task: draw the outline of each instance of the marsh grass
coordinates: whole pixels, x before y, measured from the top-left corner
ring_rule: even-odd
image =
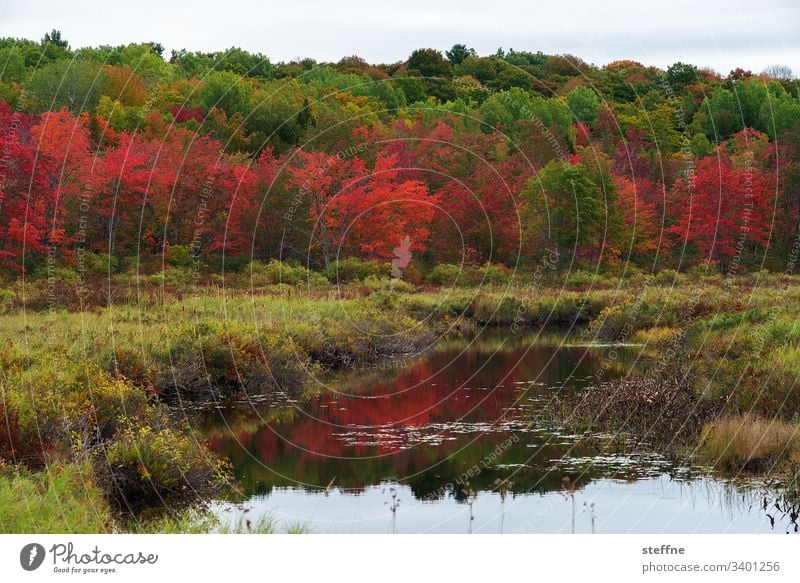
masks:
[[[114,525],[113,517],[102,491],[94,482],[90,466],[84,463],[66,465],[56,464],[46,467],[43,471],[33,473],[21,468],[0,470],[0,533],[32,533],[43,534],[66,533],[99,533],[112,532]]]
[[[767,419],[750,416],[728,416],[716,420],[705,425],[701,437],[701,449],[706,458],[718,467],[731,470],[751,470],[766,469],[785,460],[800,462],[800,427],[779,419]]]
[[[681,329],[677,327],[664,326],[660,326],[637,331],[633,338],[633,342],[643,344],[650,348],[656,348],[668,346],[675,341],[677,337],[681,334]]]
[[[321,373],[394,356],[415,355],[441,338],[457,341],[487,326],[583,326],[591,340],[639,341],[656,350],[693,363],[694,376],[691,385],[666,373],[653,380],[634,379],[600,388],[568,411],[581,419],[670,435],[689,430],[695,440],[706,422],[702,448],[722,465],[764,466],[797,455],[797,438],[788,434],[788,421],[749,421],[741,432],[730,430],[733,421],[709,423],[717,403],[725,402],[728,414],[752,410],[768,418],[780,415],[787,419],[800,408],[800,394],[794,383],[800,373],[800,278],[743,276],[723,287],[718,278],[662,272],[653,278],[640,273],[627,279],[585,272],[527,287],[525,274],[492,267],[478,287],[436,287],[421,280],[416,286],[391,282],[384,266],[343,261],[323,277],[297,266],[258,264],[231,277],[209,276],[197,281],[178,268],[147,276],[120,274],[80,295],[66,279],[49,291],[45,280],[10,284],[0,295],[0,419],[4,427],[0,432],[0,493],[2,528],[7,531],[97,532],[131,528],[114,509],[138,509],[162,498],[179,507],[173,495],[185,491],[196,501],[213,493],[201,484],[222,479],[219,462],[199,443],[190,445],[186,438],[194,429],[178,422],[184,415],[175,404],[197,399],[198,406],[229,398],[258,399],[278,393],[287,398],[304,398]],[[207,532],[214,524],[167,516],[159,531]],[[8,510],[14,498],[34,501],[27,510]],[[269,531],[267,523],[223,527]],[[451,268],[441,268],[442,281],[457,273]],[[703,412],[686,423],[686,410]],[[180,476],[195,477],[184,485]]]
[[[280,533],[291,534],[306,534],[311,532],[310,526],[302,522],[292,522],[281,524],[268,514],[263,514],[255,518],[248,518],[246,514],[241,516],[235,520],[225,520],[206,507],[199,507],[172,512],[157,519],[146,521],[128,521],[123,528],[128,532],[147,534],[153,533],[164,534],[272,534]]]

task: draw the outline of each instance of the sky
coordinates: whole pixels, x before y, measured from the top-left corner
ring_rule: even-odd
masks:
[[[195,0],[191,2],[86,0],[57,1],[0,0],[0,35],[39,40],[45,32],[57,27],[73,47],[152,41],[165,45],[167,58],[172,49],[215,51],[235,46],[264,54],[273,62],[309,57],[321,61],[338,61],[341,57],[356,54],[371,62],[394,62],[406,59],[415,48],[429,47],[444,50],[459,42],[475,48],[479,54],[492,54],[500,47],[557,54],[570,53],[598,66],[619,59],[631,59],[663,68],[679,60],[726,73],[737,66],[757,72],[772,64],[789,65],[797,76],[800,72],[800,0],[594,0],[527,1],[515,0],[461,0],[457,1],[411,0],[384,2],[377,0],[285,0],[281,1],[227,0]]]

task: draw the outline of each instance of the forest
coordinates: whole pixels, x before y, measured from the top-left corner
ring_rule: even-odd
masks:
[[[630,265],[649,271],[711,265],[723,273],[739,269],[793,270],[797,252],[800,199],[800,106],[797,83],[788,68],[775,66],[760,74],[737,69],[725,75],[678,62],[664,70],[624,60],[597,67],[572,56],[499,49],[495,55],[480,56],[463,44],[446,51],[416,49],[405,62],[372,65],[354,55],[330,64],[307,59],[283,64],[235,48],[219,53],[174,52],[166,59],[158,43],[72,50],[57,30],[40,40],[0,39],[0,267],[7,278],[42,272],[48,265],[85,274],[123,271],[135,264],[146,273],[169,265],[214,272],[239,270],[251,260],[279,259],[321,269],[342,258],[390,262],[395,247],[406,237],[415,265],[425,274],[439,264],[500,265],[526,271],[545,255],[558,256],[559,267],[608,268]]]

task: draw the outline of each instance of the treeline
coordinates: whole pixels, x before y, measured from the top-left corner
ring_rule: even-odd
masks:
[[[235,269],[253,258],[296,260],[322,267],[343,256],[388,262],[409,253],[425,269],[443,263],[499,263],[531,269],[544,258],[559,265],[618,265],[629,260],[647,269],[712,263],[722,271],[761,267],[792,270],[800,245],[800,103],[797,82],[786,68],[774,67],[760,75],[738,69],[725,76],[678,62],[664,70],[627,60],[596,67],[572,56],[509,50],[483,57],[461,44],[444,53],[431,49],[415,50],[405,62],[374,65],[352,56],[335,63],[271,63],[266,57],[236,49],[215,53],[176,51],[166,60],[158,43],[72,50],[57,30],[40,41],[0,39],[0,268],[9,275],[59,266],[121,270],[132,265]]]

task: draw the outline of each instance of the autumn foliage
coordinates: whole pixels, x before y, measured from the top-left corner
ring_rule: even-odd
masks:
[[[46,264],[79,269],[88,252],[113,257],[119,269],[135,264],[148,271],[172,265],[203,270],[236,269],[251,259],[294,260],[318,269],[348,256],[389,264],[400,242],[425,270],[441,263],[469,264],[502,263],[524,269],[556,251],[561,267],[611,265],[632,262],[648,269],[712,263],[721,270],[762,265],[782,266],[800,230],[800,103],[779,80],[735,71],[725,80],[679,62],[665,71],[621,60],[599,69],[571,56],[499,51],[494,57],[479,57],[472,51],[452,51],[452,63],[434,49],[419,50],[400,66],[370,65],[354,56],[332,65],[280,64],[237,50],[224,55],[177,52],[168,63],[149,44],[95,49],[110,52],[101,64],[88,59],[70,68],[67,46],[36,70],[23,64],[0,80],[0,268],[5,276],[40,271]],[[5,39],[12,52],[27,44]],[[432,77],[423,82],[413,79],[414,72]]]

